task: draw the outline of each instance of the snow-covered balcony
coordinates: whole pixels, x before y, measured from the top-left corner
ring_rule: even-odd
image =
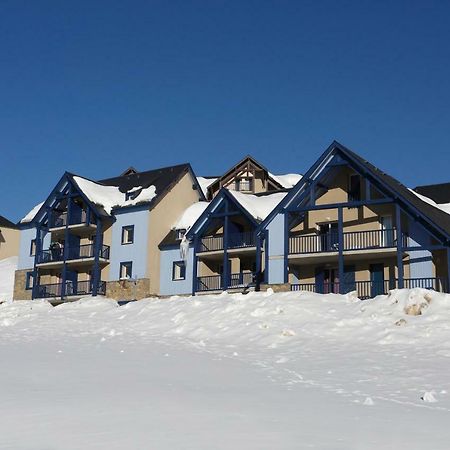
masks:
[[[376,281],[375,280],[343,282],[343,293],[346,293],[355,291],[359,299],[365,299],[372,298],[378,295],[385,295],[391,290],[399,287],[398,279],[395,278],[391,279]],[[404,288],[410,289],[417,288],[421,288],[434,290],[438,292],[448,292],[448,279],[441,277],[429,277],[425,278],[404,278],[403,281]],[[305,291],[324,294],[333,293],[339,293],[341,288],[339,281],[328,282],[302,283],[291,284],[291,291]]]
[[[65,262],[70,263],[89,263],[87,264],[94,263],[98,256],[98,261],[103,264],[108,262],[110,257],[110,247],[107,245],[101,245],[97,251],[94,243],[65,248],[59,245],[48,249],[42,250],[37,253],[37,266],[42,267],[57,267],[61,265]]]

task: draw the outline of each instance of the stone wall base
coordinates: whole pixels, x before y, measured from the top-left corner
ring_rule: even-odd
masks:
[[[138,300],[149,297],[153,294],[150,291],[150,281],[147,277],[142,279],[134,280],[128,280],[110,281],[106,283],[106,297],[116,300]]]
[[[24,269],[22,270],[17,270],[15,273],[14,287],[13,298],[14,301],[19,300],[32,300],[32,289],[26,289],[26,273],[32,271],[32,269]]]

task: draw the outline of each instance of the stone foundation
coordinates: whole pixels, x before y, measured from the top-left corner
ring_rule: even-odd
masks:
[[[274,292],[290,292],[291,288],[290,284],[288,283],[282,283],[278,284],[261,284],[260,287],[260,291],[265,291],[269,288],[273,289]]]
[[[15,273],[13,300],[32,300],[32,289],[26,290],[26,276],[27,272],[32,271],[32,269],[26,269],[22,270],[17,270]]]
[[[126,280],[110,281],[106,283],[106,297],[116,300],[138,300],[149,297],[152,295],[150,291],[150,281],[147,277],[143,279],[133,280]]]

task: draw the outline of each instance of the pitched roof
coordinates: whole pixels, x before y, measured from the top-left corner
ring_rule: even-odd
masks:
[[[442,235],[448,240],[450,237],[450,215],[438,208],[428,203],[420,198],[416,194],[394,178],[381,170],[357,154],[336,141],[333,142],[308,171],[303,178],[291,191],[286,197],[269,215],[260,226],[259,229],[264,229],[277,213],[293,200],[299,191],[306,188],[311,180],[315,178],[317,173],[320,173],[320,167],[327,164],[335,151],[340,152],[345,157],[361,168],[363,172],[388,189],[393,197],[399,200],[406,207],[415,214],[419,213],[422,217],[423,221],[431,225]]]
[[[285,187],[279,180],[272,176],[265,166],[264,166],[251,156],[249,154],[240,161],[234,165],[221,176],[208,186],[208,190],[211,190],[217,186],[220,182],[222,180],[226,178],[230,175],[239,167],[248,162],[252,164],[265,172],[274,185],[280,189],[282,189]]]
[[[0,216],[0,227],[16,229],[17,228],[16,224],[15,224],[3,216]]]
[[[450,183],[442,183],[440,184],[426,185],[414,187],[414,191],[422,195],[432,199],[434,201],[439,204],[450,203]]]

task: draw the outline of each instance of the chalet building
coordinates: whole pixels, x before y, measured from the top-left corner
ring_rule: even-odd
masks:
[[[259,225],[301,177],[299,174],[273,175],[261,164],[252,157],[248,155],[219,177],[197,178],[209,202],[202,202],[187,209],[160,244],[161,254],[161,295],[190,294],[227,290],[244,290],[257,284],[257,276],[264,277],[264,265],[260,265],[261,259],[267,253],[261,242],[257,242],[256,230]],[[180,256],[180,247],[183,238],[186,246],[186,253],[183,260]]]
[[[27,215],[20,223],[20,243],[18,269],[15,278],[14,299],[48,298],[56,300],[75,299],[85,295],[103,295],[120,300],[143,298],[159,293],[160,270],[158,245],[178,216],[190,205],[205,198],[189,164],[176,166],[143,172],[130,168],[119,177],[98,181],[94,181],[68,173],[64,174],[46,200]]]
[[[448,292],[450,249],[450,215],[432,200],[422,196],[419,192],[438,195],[437,189],[428,187],[416,188],[416,193],[356,154],[335,141],[321,156],[300,181],[258,227],[257,234],[260,240],[268,240],[267,283],[284,290],[303,290],[322,293],[344,293],[356,290],[360,298],[374,297],[379,294],[387,293],[389,289],[422,287]]]
[[[0,260],[12,257],[18,255],[20,235],[18,228],[14,223],[2,216],[0,216]]]
[[[450,257],[450,183],[409,189],[355,153],[334,141],[302,178],[299,174],[274,175],[251,156],[247,156],[219,177],[196,177],[188,163],[142,173],[131,167],[119,177],[95,181],[65,172],[46,200],[31,211],[19,224],[20,239],[18,268],[15,279],[14,299],[48,298],[57,301],[76,299],[86,295],[104,295],[117,300],[138,299],[155,295],[163,296],[258,289],[270,286],[277,290],[301,290],[320,293],[346,293],[355,290],[361,299],[387,293],[390,289],[419,287],[449,292]]]

